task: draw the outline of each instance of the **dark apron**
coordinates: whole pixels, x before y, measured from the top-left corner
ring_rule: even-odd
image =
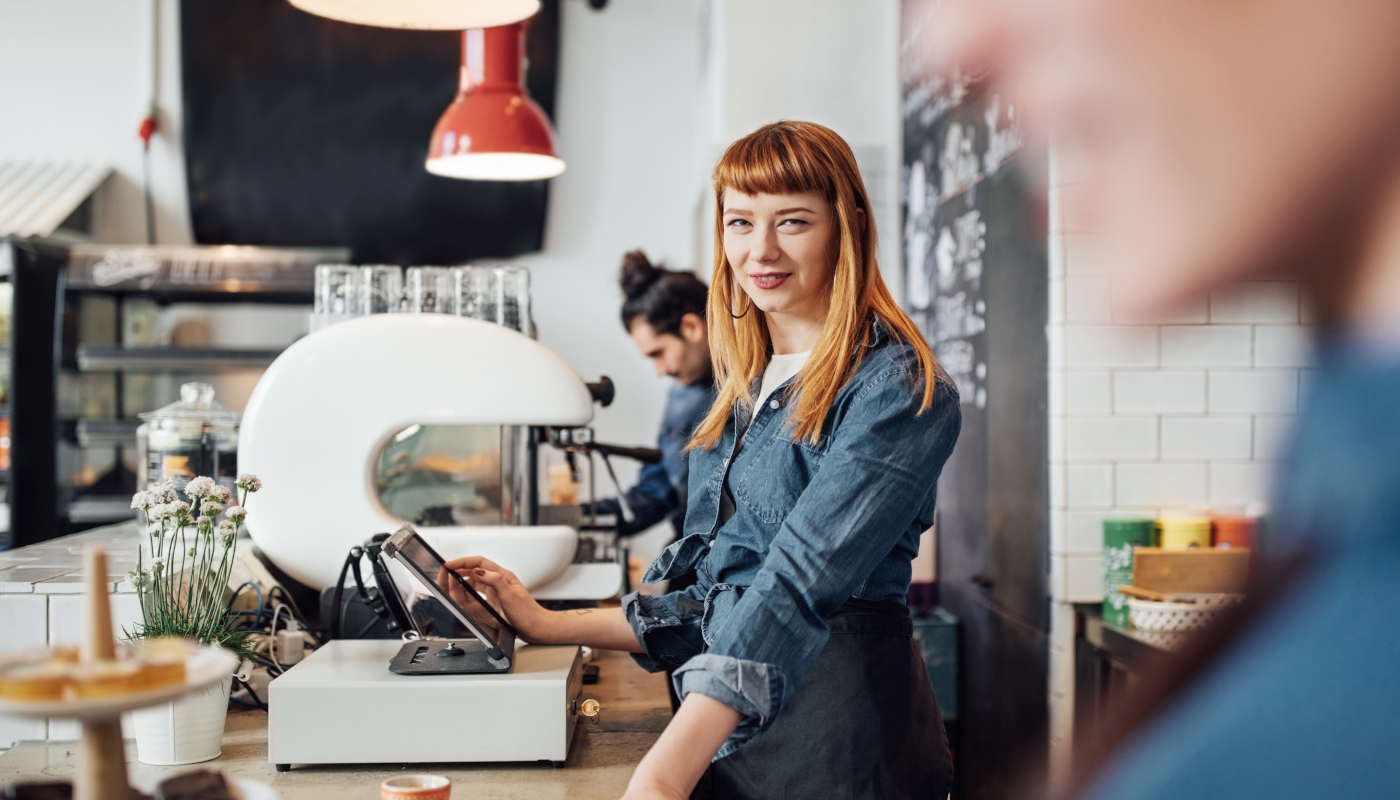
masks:
[[[877,603],[852,599],[829,620],[831,638],[806,675],[800,688],[767,729],[730,755],[711,764],[691,798],[705,800],[792,798],[879,799],[922,798],[945,800],[952,784],[952,763],[942,720],[922,657],[915,646],[907,607],[894,601]]]

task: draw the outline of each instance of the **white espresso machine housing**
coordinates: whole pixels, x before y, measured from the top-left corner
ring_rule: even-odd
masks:
[[[285,350],[261,377],[246,407],[239,437],[239,470],[258,474],[265,486],[250,503],[249,530],[260,551],[293,578],[317,589],[334,584],[348,550],[378,531],[391,531],[401,524],[379,500],[373,482],[379,452],[395,434],[415,425],[488,425],[579,430],[593,419],[593,397],[588,387],[557,355],[530,338],[495,324],[440,314],[380,314],[342,322],[308,335]],[[565,760],[581,700],[579,648],[520,646],[513,669],[506,675],[403,676],[388,670],[398,641],[338,640],[326,644],[269,684],[269,759],[280,767],[309,764]],[[447,559],[466,554],[484,555],[511,569],[542,599],[603,599],[620,591],[623,567],[619,561],[576,559],[581,533],[569,525],[420,526],[419,533]]]
[[[246,406],[239,434],[239,470],[260,475],[266,487],[257,494],[247,525],[256,547],[290,576],[318,590],[335,582],[346,552],[377,532],[394,530],[405,521],[392,516],[378,498],[373,484],[376,458],[388,440],[414,425],[481,425],[579,428],[593,420],[593,398],[587,386],[561,358],[534,340],[496,324],[441,314],[378,314],[339,323],[302,338],[284,351],[261,377]],[[539,599],[603,599],[615,595],[622,586],[622,565],[616,560],[575,562],[580,532],[569,525],[498,524],[437,527],[418,525],[419,533],[447,558],[470,554],[483,555],[513,570]],[[534,492],[531,458],[513,470]]]

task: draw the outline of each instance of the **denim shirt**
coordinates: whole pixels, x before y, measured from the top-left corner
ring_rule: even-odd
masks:
[[[685,450],[695,429],[715,400],[716,391],[712,379],[708,378],[690,386],[677,381],[668,391],[658,438],[661,459],[658,463],[644,465],[640,471],[638,483],[623,494],[634,517],[630,521],[619,525],[619,533],[624,536],[638,533],[669,517],[678,535],[681,531],[686,505],[689,457]],[[599,513],[618,515],[620,507],[616,499],[598,501],[596,508]]]
[[[698,692],[729,705],[744,715],[739,727],[714,757],[722,758],[772,723],[828,640],[827,620],[849,598],[904,601],[921,533],[933,523],[936,480],[957,439],[961,424],[958,395],[946,377],[938,376],[931,407],[919,414],[923,384],[914,380],[918,361],[911,346],[895,341],[877,321],[858,370],[836,396],[815,444],[793,435],[791,412],[795,398],[779,390],[755,415],[740,438],[735,427],[749,415],[738,405],[715,448],[691,451],[689,501],[682,538],[663,551],[644,576],[649,583],[697,572],[696,585],[660,597],[633,593],[622,598],[623,610],[645,652],[634,657],[645,669],[671,669],[678,694]],[[727,484],[735,500],[735,514],[720,525],[720,495]]]

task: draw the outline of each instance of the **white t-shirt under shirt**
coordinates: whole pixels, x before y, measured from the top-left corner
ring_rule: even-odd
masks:
[[[760,390],[751,413],[750,424],[757,413],[757,409],[764,404],[777,388],[795,376],[804,366],[810,355],[810,350],[805,352],[793,354],[772,355],[768,364],[765,369],[761,383]]]
[[[810,351],[793,354],[772,355],[768,364],[765,368],[758,395],[755,401],[749,422],[751,424],[758,411],[777,389],[800,372],[810,356]],[[734,514],[734,503],[726,481],[721,496],[719,521],[722,525]],[[739,432],[741,446],[743,433]]]

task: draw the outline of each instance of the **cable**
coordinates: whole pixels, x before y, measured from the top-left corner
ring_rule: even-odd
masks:
[[[235,676],[234,680],[243,688],[254,701],[254,707],[264,710],[268,710],[267,704],[259,697],[250,684]]]
[[[268,637],[269,647],[269,654],[273,663],[276,665],[279,670],[284,670],[287,668],[282,665],[277,656],[276,649],[277,619],[285,609],[290,617],[291,613],[290,608],[279,601],[275,605],[272,618],[270,625],[270,632]]]
[[[232,613],[235,602],[243,589],[250,587],[255,591],[258,599],[258,609],[260,614],[264,606],[264,598],[260,587],[255,581],[249,580],[239,585],[234,591],[229,600],[226,610],[227,613]]]

